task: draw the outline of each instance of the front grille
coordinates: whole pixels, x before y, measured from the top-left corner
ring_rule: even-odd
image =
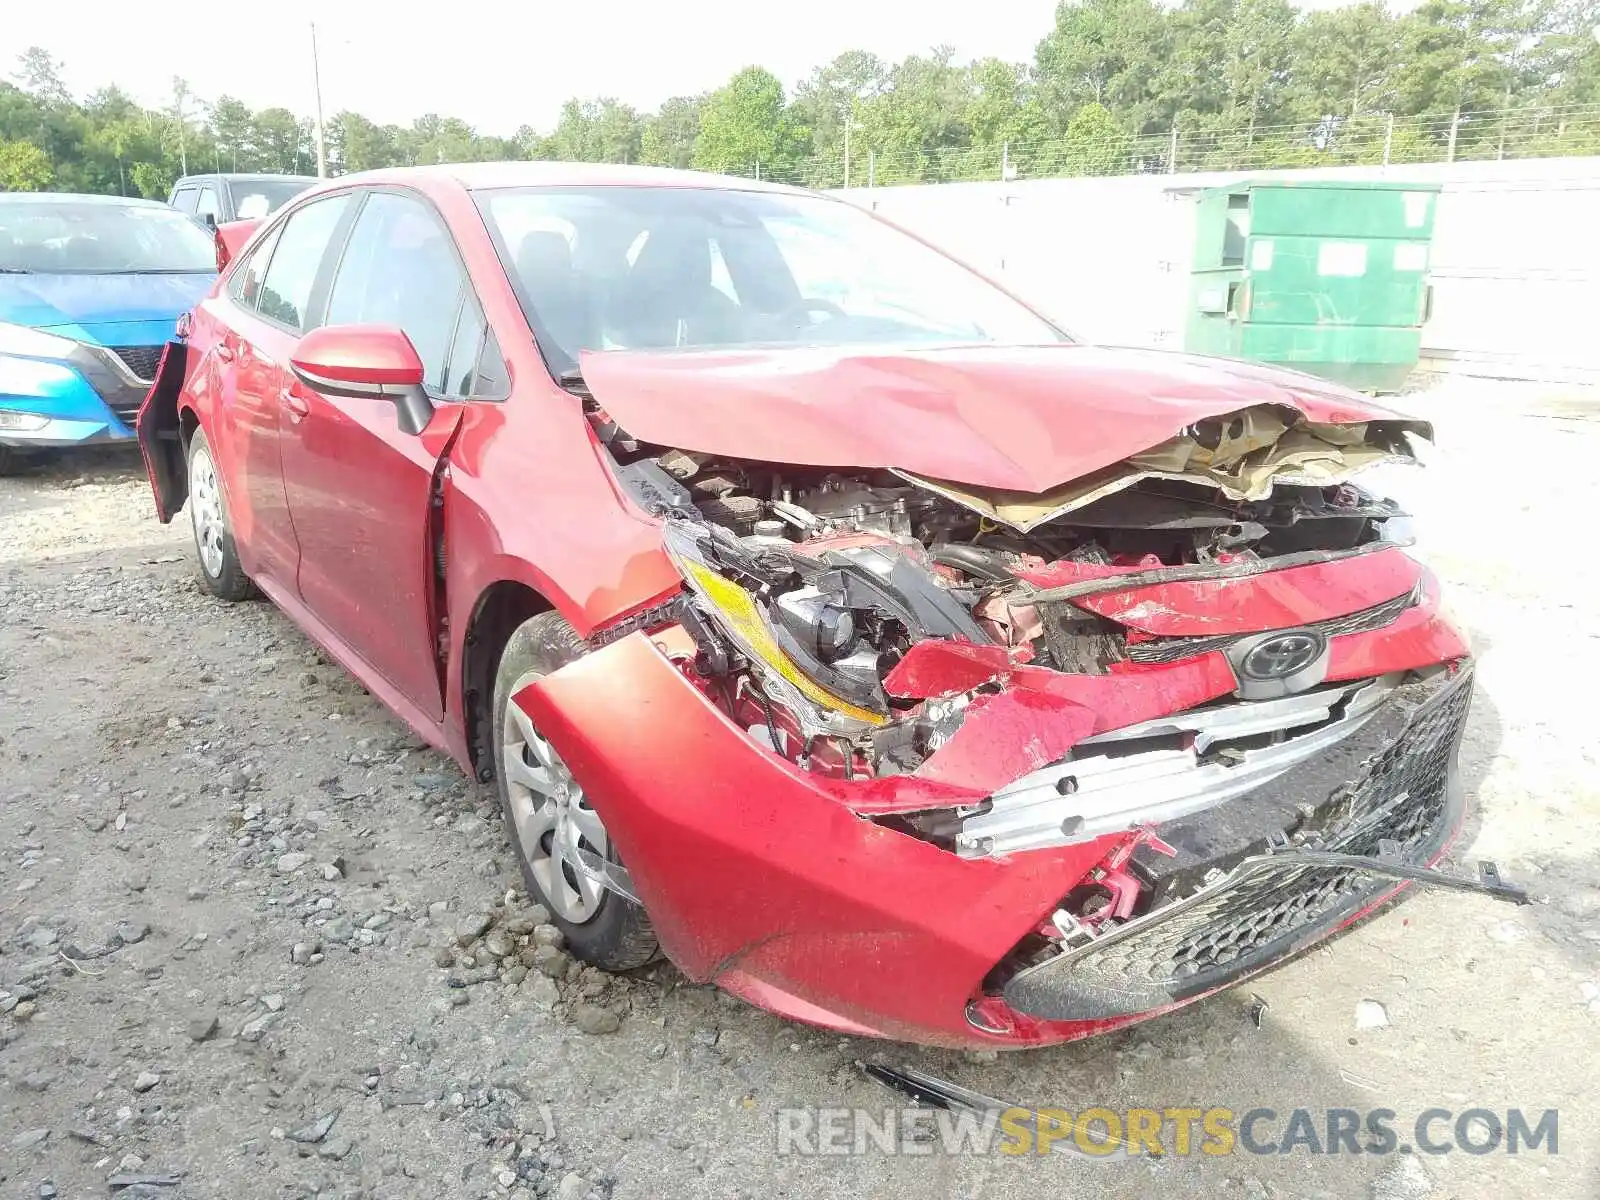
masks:
[[[1206,991],[1290,953],[1336,927],[1394,882],[1349,868],[1310,866],[1268,857],[1251,857],[1218,882],[1016,975],[1005,985],[1005,998],[1015,1009],[1051,1019],[1100,1019],[1144,1010]],[[1300,833],[1301,842],[1311,848],[1375,857],[1384,841],[1397,842],[1403,861],[1420,864],[1436,853],[1454,822],[1451,776],[1471,697],[1471,671],[1462,670],[1418,686],[1434,688],[1407,717],[1402,733],[1368,759],[1359,776],[1334,789]]]
[[[153,382],[162,354],[165,348],[164,344],[151,346],[111,347],[112,352],[125,364],[135,377],[146,383]]]
[[[1229,635],[1187,637],[1165,637],[1127,644],[1126,653],[1133,662],[1163,664],[1215,651],[1225,650],[1246,635]],[[1303,627],[1319,632],[1328,637],[1372,631],[1387,626],[1418,601],[1417,591],[1413,591],[1354,613],[1310,624]]]

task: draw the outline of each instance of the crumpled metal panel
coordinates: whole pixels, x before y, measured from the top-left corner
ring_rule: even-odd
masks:
[[[1158,447],[1199,422],[1265,404],[1317,423],[1355,425],[1385,420],[1430,436],[1426,423],[1407,420],[1356,392],[1294,373],[1252,364],[1137,350],[1066,345],[950,347],[880,352],[849,347],[822,347],[582,354],[582,375],[600,406],[628,433],[646,442],[730,457],[827,467],[898,468],[928,479],[1035,495]]]
[[[1360,611],[1299,626],[1329,637],[1368,632],[1386,627],[1419,601],[1420,585],[1409,592]],[[1224,651],[1240,639],[1238,634],[1211,636],[1160,638],[1139,642],[1130,642],[1126,648],[1127,657],[1133,662],[1161,664],[1214,651]]]
[[[1214,989],[1277,960],[1334,929],[1394,885],[1351,868],[1305,865],[1286,860],[1246,861],[1216,883],[1015,975],[1004,987],[1005,1001],[1019,1011],[1050,1020],[1102,1019],[1149,1009]],[[1403,862],[1424,863],[1437,854],[1459,819],[1460,798],[1455,786],[1455,759],[1470,703],[1472,673],[1464,668],[1398,691],[1394,703],[1415,703],[1417,689],[1429,694],[1409,715],[1402,733],[1370,759],[1363,774],[1327,795],[1306,832],[1314,848],[1375,857],[1383,841],[1397,842]]]

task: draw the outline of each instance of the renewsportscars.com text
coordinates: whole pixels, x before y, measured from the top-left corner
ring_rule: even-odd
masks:
[[[1181,1107],[1116,1110],[1096,1106],[1082,1110],[1010,1108],[987,1113],[921,1108],[782,1108],[776,1115],[776,1153],[808,1156],[977,1154],[1026,1155],[1062,1151],[1097,1157],[1137,1155],[1334,1155],[1559,1153],[1559,1110],[1427,1109],[1405,1119],[1391,1109],[1299,1108],[1288,1110]]]

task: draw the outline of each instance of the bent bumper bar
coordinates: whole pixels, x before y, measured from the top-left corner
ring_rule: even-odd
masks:
[[[988,810],[963,821],[955,846],[962,855],[998,854],[1085,841],[1146,825],[1159,824],[1208,809],[1253,791],[1357,732],[1392,692],[1397,681],[1387,678],[1339,685],[1273,700],[1228,703],[1139,723],[1080,741],[1070,760],[1032,773],[993,794]]]
[[[1297,835],[1305,849],[1373,860],[1371,867],[1259,851],[1271,847],[1247,847],[1230,871],[1199,889],[1018,973],[1005,984],[1004,997],[1013,1008],[1047,1020],[1103,1020],[1160,1007],[1209,991],[1293,953],[1344,924],[1374,903],[1394,881],[1371,878],[1382,870],[1386,850],[1407,866],[1434,860],[1459,824],[1461,803],[1455,759],[1471,699],[1471,671],[1462,668],[1394,689],[1386,721],[1374,720],[1340,747],[1340,761],[1361,768],[1352,775],[1316,761],[1283,776],[1270,791],[1276,799],[1321,792]],[[1162,836],[1182,846],[1203,837],[1204,814],[1162,829]],[[1235,808],[1256,803],[1253,799],[1236,801]]]

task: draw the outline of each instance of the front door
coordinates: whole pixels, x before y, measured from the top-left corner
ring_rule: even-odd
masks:
[[[283,485],[281,455],[284,431],[282,392],[288,355],[302,332],[311,327],[319,301],[319,275],[327,276],[322,264],[351,207],[352,195],[342,193],[304,205],[258,243],[231,276],[227,303],[232,306],[213,354],[219,364],[216,379],[218,407],[228,418],[214,435],[226,443],[215,448],[228,459],[232,512],[246,570],[270,591],[273,585],[291,593],[295,590],[299,553]]]
[[[425,386],[436,403],[433,419],[420,436],[400,431],[395,406],[387,401],[326,396],[290,376],[284,383],[283,480],[300,551],[298,592],[313,615],[414,705],[435,720],[443,716],[443,695],[438,653],[436,570],[431,529],[435,474],[461,416],[462,379],[470,379],[484,336],[484,322],[453,243],[441,219],[415,194],[384,190],[366,193],[332,279],[322,323],[396,325],[410,337],[425,368]]]

